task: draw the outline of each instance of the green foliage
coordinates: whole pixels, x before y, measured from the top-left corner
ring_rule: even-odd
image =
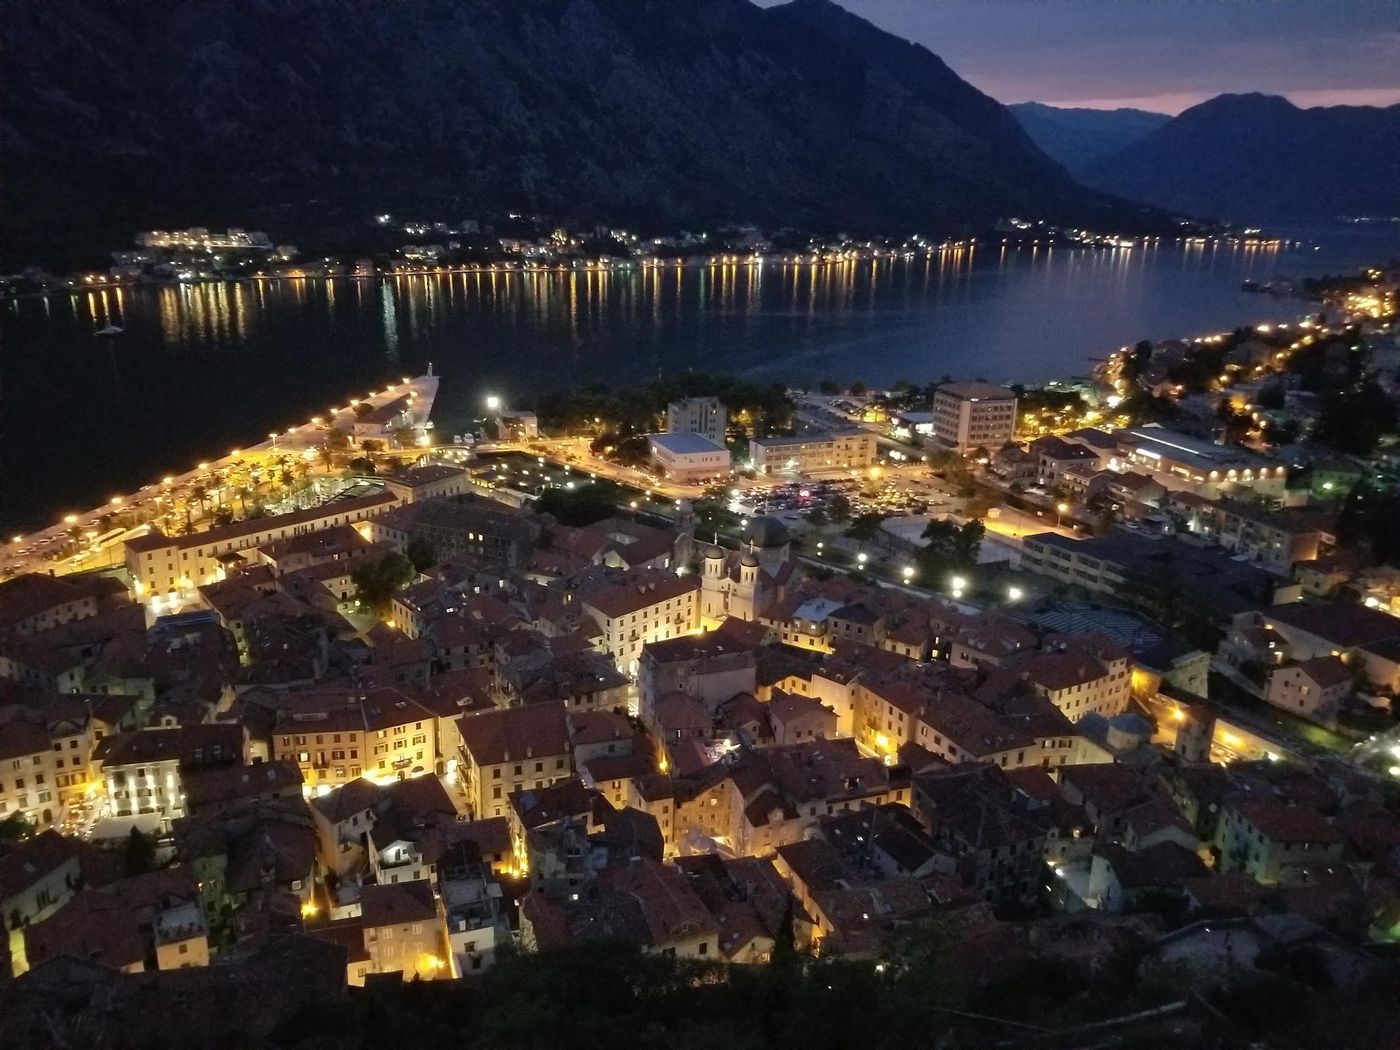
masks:
[[[1373,453],[1383,437],[1397,430],[1397,405],[1373,378],[1368,377],[1352,388],[1328,392],[1322,396],[1322,411],[1313,435],[1314,440],[1345,453],[1363,456]]]
[[[925,552],[945,558],[962,567],[970,567],[976,564],[979,548],[986,531],[985,525],[979,521],[969,521],[960,526],[945,520],[930,520],[922,533],[922,538],[930,540]]]
[[[1379,487],[1371,484],[1363,483],[1356,486],[1344,500],[1337,517],[1336,528],[1339,543],[1344,546],[1359,546],[1369,549],[1370,555],[1379,562],[1394,564],[1400,557],[1400,531],[1395,526],[1400,520],[1400,489]]]
[[[156,867],[156,850],[154,838],[146,835],[133,826],[122,847],[124,872],[127,878],[153,871]]]
[[[845,523],[851,519],[852,507],[850,498],[839,492],[829,500],[827,506],[827,513],[831,521],[838,524]]]
[[[534,506],[538,512],[550,514],[562,524],[572,526],[585,526],[615,515],[622,495],[620,487],[611,482],[599,480],[571,489],[557,486],[544,489]]]
[[[423,536],[413,537],[407,545],[405,553],[415,572],[421,573],[439,562],[438,550],[432,541]]]
[[[685,372],[615,393],[603,384],[592,384],[570,391],[540,395],[538,415],[542,426],[572,433],[584,431],[600,434],[614,433],[624,438],[656,431],[658,419],[669,402],[692,396],[718,396],[730,412],[731,420],[760,436],[791,428],[793,405],[783,384],[758,384],[733,376],[714,376],[699,372]]]
[[[845,533],[846,536],[861,542],[868,542],[874,539],[880,534],[882,522],[889,516],[885,513],[874,511],[858,515],[852,520]]]
[[[351,578],[356,587],[357,598],[365,606],[377,614],[383,614],[387,609],[393,595],[413,578],[414,572],[413,565],[409,558],[399,552],[391,552],[376,560],[363,559],[351,573]]]
[[[17,812],[0,821],[0,844],[13,844],[29,838],[34,832],[34,825],[25,818],[22,813]]]

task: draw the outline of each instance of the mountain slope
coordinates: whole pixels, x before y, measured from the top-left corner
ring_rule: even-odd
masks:
[[[413,0],[168,0],[161,4],[115,4],[102,0],[13,0],[1,44],[7,103],[0,112],[0,148],[8,159],[9,202],[0,221],[0,245],[12,258],[54,247],[121,243],[138,227],[231,223],[325,241],[379,211],[453,220],[508,208],[640,223],[703,224],[726,219],[861,229],[963,231],[1007,213],[1106,226],[1133,212],[1076,184],[1032,143],[1005,108],[965,83],[928,51],[884,33],[825,0],[802,0],[763,10],[744,0]]]
[[[1300,109],[1281,97],[1253,94],[1219,96],[1185,111],[1159,129],[1094,166],[1083,177],[1092,184],[1115,193],[1190,214],[1241,221],[1328,219],[1343,216],[1400,214],[1400,108],[1340,107]]]
[[[1171,119],[1168,115],[1131,108],[1108,110],[1057,107],[1035,102],[1011,104],[1008,108],[1040,149],[1074,173],[1088,168],[1157,130]]]

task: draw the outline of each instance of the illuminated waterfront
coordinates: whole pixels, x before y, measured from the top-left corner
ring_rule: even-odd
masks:
[[[13,301],[1,308],[5,352],[0,364],[8,432],[23,436],[5,476],[34,479],[27,491],[4,493],[0,520],[15,527],[94,502],[314,413],[351,393],[432,363],[444,378],[436,414],[445,430],[467,425],[486,388],[527,406],[533,391],[599,382],[615,386],[688,368],[797,382],[931,380],[945,373],[1000,381],[1073,376],[1124,342],[1212,331],[1243,323],[1287,319],[1306,310],[1304,303],[1241,292],[1240,281],[1341,270],[1395,252],[1393,232],[1384,229],[1319,237],[1321,251],[1174,245],[1116,250],[1029,249],[1012,253],[995,244],[903,258],[857,259],[832,263],[638,267],[616,271],[462,272],[362,279],[237,282],[103,290]],[[112,322],[126,331],[104,340],[93,333]]]

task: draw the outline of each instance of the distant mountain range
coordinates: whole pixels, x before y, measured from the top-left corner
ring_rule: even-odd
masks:
[[[0,46],[6,81],[0,133],[8,173],[0,247],[10,259],[52,256],[55,247],[118,247],[138,228],[230,223],[327,244],[374,213],[453,221],[508,209],[670,227],[731,221],[850,230],[970,232],[1009,214],[1120,230],[1161,217],[1081,186],[1035,145],[1005,107],[965,83],[931,52],[877,29],[826,0],[798,0],[766,10],[744,0],[413,0],[182,0],[117,5],[106,0],[13,0]]]
[[[1133,144],[1164,125],[1171,119],[1169,115],[1129,108],[1106,110],[1056,107],[1036,102],[1015,103],[1008,107],[1038,146],[1072,173],[1082,173],[1109,156]]]
[[[1400,107],[1336,107],[1301,109],[1284,98],[1260,94],[1220,95],[1185,111],[1151,132],[1076,171],[1085,182],[1106,191],[1197,217],[1243,222],[1302,221],[1366,215],[1400,216]]]

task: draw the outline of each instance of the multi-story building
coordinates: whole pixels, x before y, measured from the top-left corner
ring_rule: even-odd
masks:
[[[718,397],[692,397],[669,403],[666,410],[666,432],[670,434],[693,434],[700,435],[716,445],[723,446],[728,421],[727,410]]]
[[[431,544],[439,560],[462,554],[473,554],[503,566],[514,567],[526,564],[541,531],[540,523],[504,504],[479,498],[436,498],[401,506],[373,521],[369,526],[372,541],[388,543],[401,552],[416,538]]]
[[[1097,654],[1070,647],[1037,654],[1024,664],[1024,675],[1040,694],[1047,698],[1073,723],[1091,713],[1110,718],[1122,713],[1131,697],[1131,657],[1125,650],[1103,651]]]
[[[99,588],[93,586],[93,581],[67,577],[56,577],[39,573],[25,573],[0,583],[0,631],[25,636],[34,635],[63,625],[71,621],[96,616],[98,612]]]
[[[1146,579],[1171,580],[1196,601],[1218,612],[1232,615],[1248,609],[1297,601],[1301,587],[1263,568],[1236,561],[1221,551],[1201,548],[1175,539],[1150,538],[1125,532],[1078,540],[1052,533],[1040,533],[1023,537],[1021,569],[1098,594],[1133,596],[1135,580]]]
[[[361,917],[365,946],[371,963],[368,973],[381,974],[398,972],[422,979],[447,976],[446,932],[441,905],[434,893],[431,882],[424,879],[394,884],[365,886],[361,893]]]
[[[619,669],[630,676],[637,673],[643,646],[648,642],[659,641],[693,633],[700,627],[700,578],[693,575],[682,576],[665,570],[646,569],[626,572],[610,571],[587,582],[577,597],[584,611],[596,621],[602,633],[601,644],[612,656]]]
[[[695,697],[712,710],[724,701],[740,693],[753,693],[756,687],[756,656],[753,648],[742,644],[725,632],[719,630],[644,645],[639,667],[638,681],[640,704],[640,716],[645,723],[652,724],[657,703],[663,698],[675,692],[683,692]]]
[[[0,912],[7,930],[17,930],[44,920],[70,898],[81,883],[78,840],[48,830],[20,843],[0,856]],[[22,948],[22,939],[11,939],[8,944],[0,945],[0,960],[9,959],[11,974],[23,973],[26,965]]]
[[[111,816],[122,818],[154,817],[161,831],[168,831],[172,823],[188,813],[182,776],[187,769],[242,764],[246,759],[247,737],[244,728],[238,724],[216,723],[157,729],[145,729],[108,736],[97,745],[93,757],[101,775]]]
[[[507,816],[512,792],[544,787],[573,773],[567,716],[563,704],[546,703],[524,707],[501,709],[464,717],[458,725],[463,747],[459,766],[464,794],[476,819]]]
[[[27,708],[8,708],[0,722],[0,821],[18,814],[40,829],[51,827],[60,814],[50,733],[42,715]]]
[[[363,777],[379,784],[433,773],[438,763],[438,725],[436,713],[397,688],[387,686],[368,690],[315,688],[286,694],[278,699],[272,733],[272,759],[292,761],[300,768],[307,793],[321,793]]]
[[[1265,690],[1265,699],[1273,705],[1310,719],[1323,720],[1332,717],[1355,690],[1355,678],[1352,669],[1338,658],[1328,655],[1278,667],[1268,673]]]
[[[221,556],[266,546],[331,527],[364,521],[394,506],[398,500],[392,493],[382,492],[358,498],[328,503],[312,509],[247,521],[175,538],[156,531],[125,542],[125,563],[138,599],[153,601],[176,599],[198,586],[216,582],[225,577]]]
[[[170,231],[152,230],[137,234],[136,243],[143,247],[205,252],[251,250],[270,250],[274,247],[267,234],[260,231],[248,231],[238,228],[230,228],[224,233],[214,232],[202,227],[194,227],[189,229]]]
[[[689,432],[666,433],[649,435],[650,455],[664,476],[677,483],[688,484],[729,476],[732,459],[727,448],[703,435]]]
[[[1264,885],[1287,885],[1305,881],[1312,874],[1337,868],[1343,862],[1344,838],[1340,831],[1316,810],[1306,805],[1283,802],[1253,800],[1226,803],[1222,808],[1215,839],[1222,872],[1243,871]]]
[[[1225,498],[1210,506],[1214,538],[1222,547],[1278,571],[1287,572],[1295,563],[1317,559],[1323,539],[1323,533],[1315,520],[1306,516]]]
[[[468,491],[469,480],[466,470],[460,467],[447,464],[429,464],[421,466],[405,468],[383,477],[386,489],[405,504],[431,499],[465,495]]]
[[[938,386],[933,399],[934,435],[960,451],[977,448],[993,451],[1012,440],[1015,434],[1017,401],[1016,395],[1010,390],[987,383],[955,383]]]
[[[799,437],[754,439],[749,445],[753,467],[759,474],[768,475],[784,474],[802,475],[867,468],[875,463],[877,448],[877,435],[869,430],[855,429]]]
[[[1287,467],[1235,446],[1221,445],[1154,424],[1114,431],[1118,450],[1108,461],[1109,470],[1141,472],[1151,477],[1169,491],[1184,490],[1215,499],[1224,490],[1244,488],[1263,494],[1282,497],[1286,484]]]

